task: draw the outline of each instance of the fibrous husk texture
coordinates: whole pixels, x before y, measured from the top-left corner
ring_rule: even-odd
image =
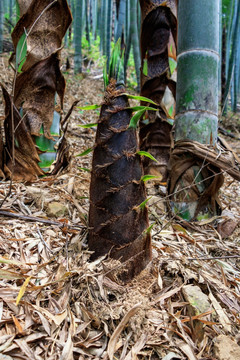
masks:
[[[30,1],[22,0],[18,0],[20,11],[20,18],[12,34],[12,38],[15,50],[18,54],[16,68],[17,70],[24,57],[24,42],[27,49],[26,58],[20,72],[17,73],[14,89],[13,103],[15,110],[11,112],[9,108],[9,101],[6,102],[6,118],[5,122],[9,122],[9,112],[13,113],[15,128],[18,128],[20,123],[23,122],[27,133],[25,137],[22,133],[21,146],[29,147],[29,137],[39,136],[42,129],[46,138],[52,139],[50,129],[52,124],[55,105],[55,98],[56,92],[60,98],[61,109],[63,106],[63,99],[65,87],[65,80],[61,73],[59,64],[60,60],[60,49],[63,37],[67,29],[71,22],[71,14],[66,0],[50,1],[52,0],[34,0]],[[17,132],[15,131],[16,144],[14,154],[14,163],[19,165],[18,169],[14,167],[12,175],[15,180],[33,180],[42,172],[38,166],[39,158],[33,154],[37,153],[33,141],[31,141],[32,147],[25,154],[24,160],[17,158],[20,150],[20,140],[17,136]],[[20,39],[22,39],[26,36],[21,49],[17,49]],[[11,147],[7,146],[10,160],[13,157]],[[32,161],[36,162],[34,167],[28,166]],[[10,134],[5,134],[5,138],[9,138]],[[10,128],[5,124],[5,130]],[[22,124],[20,129],[24,130]]]
[[[5,138],[3,142],[3,134],[0,134],[1,141],[0,142],[0,163],[0,177],[5,178],[5,177],[10,178],[13,171],[15,181],[16,180],[22,180],[22,174],[24,174],[24,181],[31,181],[33,176],[39,176],[44,174],[38,165],[39,157],[38,152],[26,124],[22,119],[15,105],[13,104],[10,96],[6,89],[2,85],[2,89],[5,102],[5,113],[4,128]],[[13,151],[13,142],[15,142],[14,151]],[[14,138],[13,135],[13,125],[14,127]],[[14,164],[14,173],[13,170],[13,162]]]
[[[236,180],[240,181],[240,165],[231,151],[222,147],[222,149],[218,143],[218,148],[209,146],[206,149],[206,145],[196,141],[187,140],[177,141],[171,154],[170,163],[170,179],[168,192],[171,196],[170,199],[173,199],[178,202],[188,202],[197,201],[198,205],[195,212],[193,220],[197,217],[199,213],[205,209],[209,203],[214,214],[218,213],[220,202],[218,198],[219,190],[223,184],[224,181],[223,172],[226,172]],[[200,180],[200,184],[204,182],[204,191],[200,191],[198,185],[199,176],[194,173],[194,166],[197,166],[199,170],[198,173],[201,174],[203,180]]]
[[[175,53],[177,30],[176,10],[175,12],[176,1],[140,0],[142,16],[141,41],[141,95],[149,98],[156,102],[159,106],[159,112],[148,111],[148,117],[149,123],[146,125],[142,123],[140,129],[140,149],[151,152],[159,161],[158,167],[163,176],[169,159],[170,147],[170,138],[171,126],[166,120],[166,115],[165,108],[161,106],[162,101],[166,88],[169,88],[175,99],[176,86],[175,81],[171,79],[169,67],[169,50],[171,47],[171,53]],[[150,169],[154,165],[152,161],[147,158],[144,161],[145,172],[151,172]]]
[[[151,256],[151,244],[150,235],[146,231],[148,224],[147,208],[138,206],[145,200],[145,189],[143,181],[141,181],[142,173],[142,168],[140,156],[136,153],[138,149],[136,133],[134,129],[128,129],[129,124],[131,117],[131,110],[126,108],[129,106],[127,97],[123,94],[125,89],[121,88],[117,89],[113,81],[107,88],[105,94],[105,100],[102,106],[97,131],[93,158],[90,191],[89,236],[89,248],[94,251],[93,259],[109,253],[110,257],[126,262],[124,266],[125,273],[120,277],[126,279],[131,278],[142,270],[150,260]]]

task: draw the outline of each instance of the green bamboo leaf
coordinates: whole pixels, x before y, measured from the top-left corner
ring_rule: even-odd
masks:
[[[125,54],[125,50],[123,49],[121,57],[119,61],[116,77],[117,81],[118,82],[120,83],[121,81],[124,85],[124,64]]]
[[[78,125],[79,127],[86,128],[90,128],[94,127],[98,125],[98,123],[89,123],[91,124]]]
[[[88,155],[89,153],[93,151],[93,148],[89,148],[87,149],[81,153],[77,155],[76,156],[76,157]]]
[[[171,57],[170,56],[169,61],[170,71],[172,75],[177,66],[177,62],[173,59]]]
[[[145,234],[147,234],[151,233],[151,231],[152,229],[155,224],[154,222],[153,224],[152,224],[145,230]]]
[[[173,109],[174,109],[173,105],[169,108],[168,112],[171,117],[173,116]]]
[[[106,60],[103,67],[103,74],[104,86],[105,90],[108,85],[109,83],[109,80],[107,72],[107,60]]]
[[[134,111],[133,112],[141,110],[145,110],[143,111],[150,110],[156,111],[159,109],[155,108],[146,106],[139,106],[141,105],[137,106],[129,107],[127,109]]]
[[[129,127],[127,128],[132,129],[130,128],[136,129],[137,127],[138,122],[144,113],[145,113],[146,109],[147,108],[145,108],[141,110],[136,112],[132,117],[130,121]]]
[[[147,59],[144,59],[143,66],[143,74],[146,76],[148,76],[148,66]]]
[[[83,110],[94,110],[101,107],[101,105],[95,104],[94,105],[90,105],[78,107],[76,108]]]
[[[144,209],[145,208],[147,203],[152,197],[148,197],[150,198],[145,199],[139,206],[140,209]]]
[[[122,39],[119,39],[113,48],[111,58],[110,56],[109,69],[109,78],[117,79],[117,76],[120,63],[121,59],[121,45],[120,40]]]
[[[171,125],[173,126],[174,122],[174,120],[169,118],[167,118],[167,122]]]
[[[152,155],[148,152],[142,151],[138,151],[137,153],[138,155],[147,157],[156,162],[158,162],[158,160],[157,159],[152,156],[154,155]]]
[[[149,180],[151,180],[157,178],[158,178],[158,176],[152,175],[145,175],[141,177],[141,181],[145,182]]]
[[[82,167],[78,167],[79,170],[82,170],[87,172],[91,172],[91,170],[87,168]]]
[[[158,104],[157,104],[152,100],[148,98],[143,96],[133,95],[125,93],[120,95],[126,95],[129,99],[133,99],[141,101],[144,101],[155,105],[158,106]]]

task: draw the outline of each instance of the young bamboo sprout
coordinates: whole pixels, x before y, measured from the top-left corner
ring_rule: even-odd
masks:
[[[95,146],[93,155],[90,191],[89,232],[89,249],[93,252],[92,259],[107,254],[114,259],[118,259],[123,263],[121,272],[119,276],[124,280],[130,279],[144,269],[151,258],[151,240],[149,230],[148,215],[145,203],[146,197],[144,183],[142,179],[143,172],[140,155],[138,153],[138,143],[135,128],[129,126],[132,114],[124,86],[120,85],[112,78],[105,91],[104,102],[102,106],[96,134]],[[109,69],[113,69],[111,60]]]

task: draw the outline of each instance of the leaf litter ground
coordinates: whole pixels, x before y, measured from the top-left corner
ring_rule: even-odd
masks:
[[[224,185],[221,190],[221,198],[224,208],[222,218],[215,221],[223,221],[218,233],[212,223],[195,224],[191,229],[169,218],[164,207],[164,187],[148,182],[149,210],[150,222],[154,224],[152,231],[153,260],[149,267],[130,283],[125,285],[117,281],[116,273],[121,264],[106,258],[90,263],[87,245],[87,219],[89,203],[88,196],[90,173],[84,169],[91,168],[91,153],[84,157],[74,156],[93,146],[96,128],[79,128],[79,124],[96,123],[98,118],[98,110],[85,112],[73,109],[68,135],[73,155],[73,160],[69,169],[59,176],[42,178],[31,184],[13,183],[12,191],[1,208],[0,243],[0,359],[49,359],[116,359],[120,360],[141,359],[228,359],[221,356],[218,344],[222,334],[227,336],[228,344],[234,339],[234,348],[229,359],[238,359],[240,319],[240,211],[240,196],[239,183],[226,176]],[[66,75],[67,85],[64,108],[66,113],[75,100],[79,100],[79,106],[101,103],[103,93],[99,70],[94,68],[87,76],[74,76],[71,72]],[[189,285],[199,290],[207,305],[205,310],[197,311],[198,304],[189,303],[186,293]],[[7,66],[7,58],[1,57],[1,81],[11,90],[11,73]],[[51,217],[50,206],[54,201],[60,204],[62,213],[59,217]],[[4,199],[9,189],[9,182],[1,181],[0,186],[0,201]],[[232,235],[223,239],[222,234],[234,223],[235,229]],[[240,154],[239,142],[233,140],[230,145]],[[16,213],[20,218],[4,216],[2,211]],[[1,99],[0,114],[2,121],[4,112]]]

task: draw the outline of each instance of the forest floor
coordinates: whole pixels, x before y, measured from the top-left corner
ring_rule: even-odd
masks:
[[[107,276],[112,268],[120,265],[106,258],[90,263],[87,245],[87,222],[89,203],[88,197],[90,176],[91,161],[91,153],[83,157],[77,155],[94,145],[95,128],[81,128],[77,125],[97,122],[99,111],[83,112],[76,108],[72,112],[67,139],[71,143],[72,161],[68,169],[57,176],[44,177],[30,184],[13,183],[11,194],[7,196],[0,213],[0,359],[68,360],[73,359],[111,359],[120,360],[143,359],[240,360],[240,184],[226,175],[220,196],[223,207],[223,214],[210,223],[206,221],[194,224],[191,229],[169,217],[165,209],[163,189],[152,182],[148,182],[149,210],[150,223],[154,224],[152,231],[153,259],[149,267],[130,283],[126,285],[117,282],[115,278]],[[79,100],[79,106],[101,103],[103,95],[103,83],[100,69],[94,65],[90,71],[74,77],[72,70],[65,74],[67,84],[64,108],[65,114],[75,100]],[[7,66],[7,56],[0,57],[0,79],[10,91],[13,73]],[[9,191],[9,181],[0,181],[0,202]],[[235,151],[240,156],[240,141],[225,137]],[[225,239],[222,233],[232,226],[236,229]],[[0,100],[0,119],[4,119],[4,105]],[[239,138],[236,128],[233,121],[232,129]]]

